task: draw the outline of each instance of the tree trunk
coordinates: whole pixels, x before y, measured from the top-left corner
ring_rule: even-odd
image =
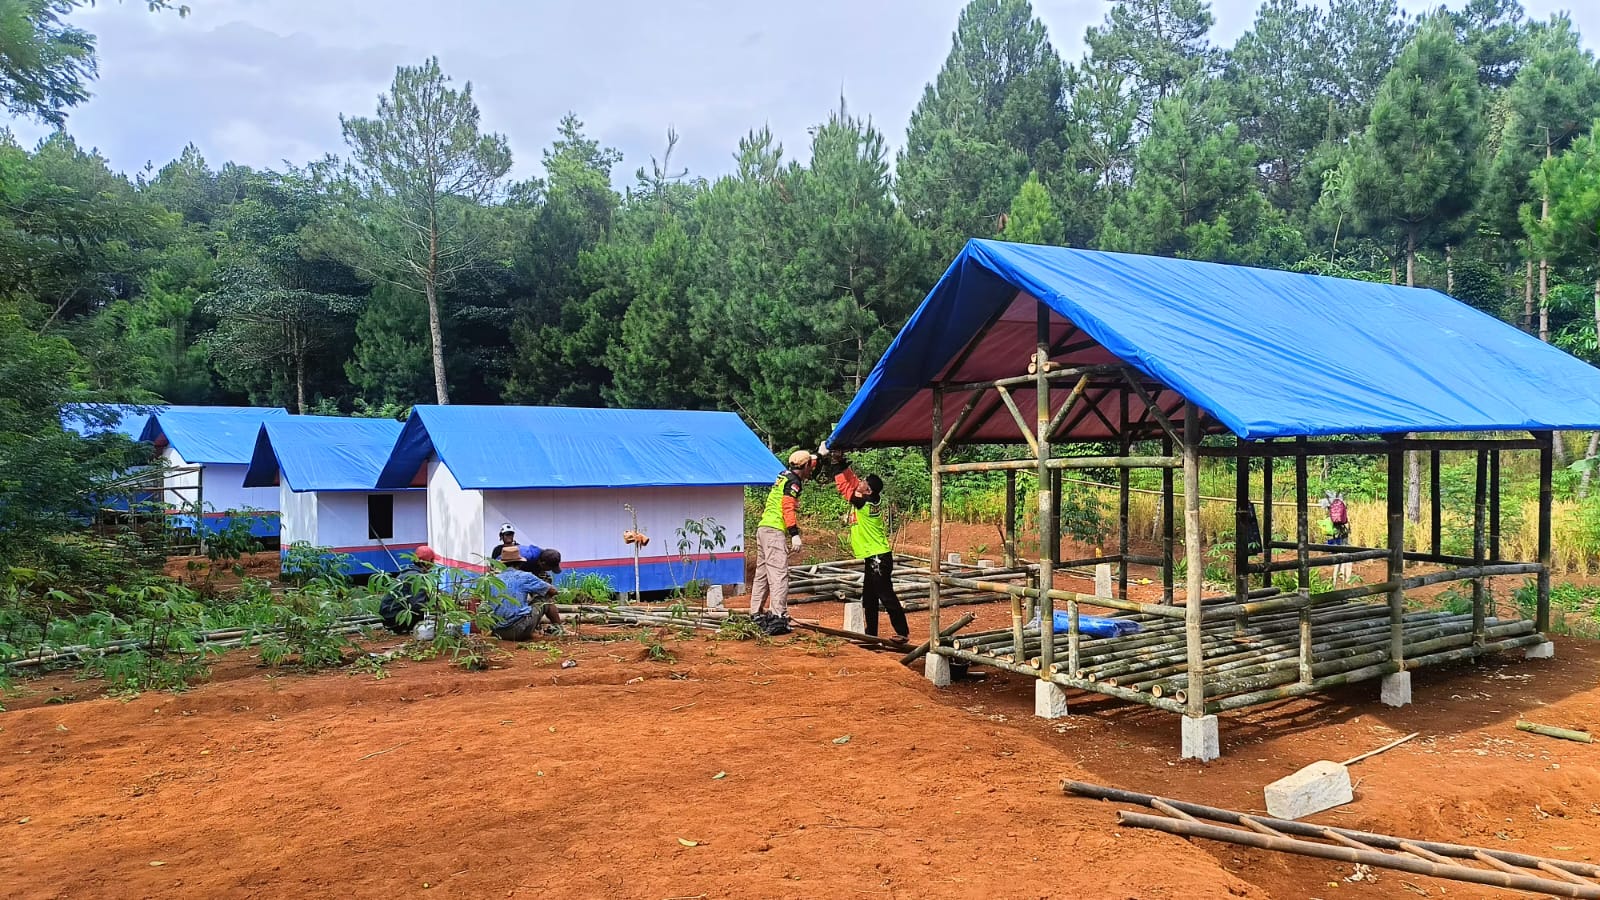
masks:
[[[1541,341],[1549,342],[1548,292],[1548,260],[1542,253],[1539,263],[1539,336]],[[1541,223],[1548,223],[1550,201],[1547,190],[1542,194]],[[1550,159],[1553,155],[1548,128],[1545,128],[1547,147],[1546,160]]]
[[[1453,249],[1448,243],[1445,247],[1446,279],[1446,294],[1453,296],[1454,292],[1453,263]]]
[[[1420,483],[1421,477],[1420,456],[1416,450],[1406,453],[1408,466],[1407,475],[1407,503],[1406,512],[1407,520],[1412,523],[1420,523]],[[1409,229],[1407,235],[1406,258],[1406,283],[1408,287],[1415,287],[1416,229]]]
[[[1524,293],[1524,307],[1523,328],[1531,333],[1534,329],[1535,308],[1534,303],[1534,262],[1531,255],[1531,246],[1530,255],[1526,262]]]
[[[441,322],[436,287],[438,260],[438,227],[431,227],[429,237],[429,259],[424,281],[424,287],[428,311],[432,359],[436,388],[437,403],[448,406],[449,401]]]
[[[303,415],[306,411],[305,370],[305,352],[302,348],[295,353],[296,413]]]

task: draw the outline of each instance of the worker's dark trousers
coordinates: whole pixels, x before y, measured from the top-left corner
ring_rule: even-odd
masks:
[[[892,552],[866,558],[863,591],[863,602],[867,634],[876,636],[878,632],[879,604],[881,600],[897,636],[906,637],[910,634],[905,610],[896,596],[892,580],[894,562]]]

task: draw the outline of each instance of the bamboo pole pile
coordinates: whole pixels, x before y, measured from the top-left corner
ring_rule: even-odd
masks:
[[[670,608],[627,605],[583,604],[572,605],[558,604],[556,608],[564,616],[575,623],[643,627],[670,627],[718,630],[728,617],[728,610],[702,607],[690,607],[678,612]]]
[[[108,642],[101,645],[77,645],[38,651],[25,657],[7,660],[0,664],[0,668],[25,669],[56,665],[69,665],[80,664],[88,658],[131,651],[151,649],[151,641],[147,638],[127,638]],[[233,627],[200,632],[194,635],[197,650],[213,650],[237,648],[283,632],[282,627],[245,628]],[[377,616],[357,615],[341,618],[330,633],[339,634],[353,633],[382,625],[381,621]]]
[[[863,594],[864,562],[860,560],[842,560],[789,567],[789,605],[828,601],[858,602]],[[897,596],[907,611],[927,610],[930,593],[931,573],[926,560],[915,557],[897,555],[893,580]],[[1034,566],[986,567],[944,563],[940,571],[1008,583],[1023,583],[1031,578],[1035,570]],[[1004,598],[989,591],[949,588],[940,591],[941,606],[964,605],[993,602]]]
[[[1307,686],[1330,687],[1395,672],[1390,656],[1391,622],[1386,604],[1347,602],[1318,605],[1311,610],[1310,681],[1302,670],[1301,611],[1290,609],[1252,617],[1242,626],[1235,620],[1207,620],[1200,625],[1200,647],[1204,665],[1203,690],[1207,711],[1224,711],[1307,692]],[[1182,704],[1189,700],[1189,671],[1185,622],[1137,613],[1120,617],[1142,623],[1141,632],[1110,638],[1082,637],[1076,670],[1059,663],[1050,666],[1049,676],[1066,678],[1073,686],[1126,698],[1168,698]],[[1404,616],[1402,632],[1404,668],[1409,670],[1526,646],[1543,641],[1529,620],[1486,618],[1479,637],[1472,614],[1421,610]],[[955,637],[952,647],[1010,669],[1038,671],[1043,640],[1038,625],[1025,628],[1020,654],[1012,629],[999,629]]]
[[[1600,867],[1591,863],[1542,857],[1504,850],[1415,839],[1249,814],[1070,780],[1061,782],[1063,793],[1148,807],[1164,814],[1159,816],[1122,810],[1118,812],[1119,824],[1268,850],[1349,862],[1464,882],[1565,897],[1600,898]]]

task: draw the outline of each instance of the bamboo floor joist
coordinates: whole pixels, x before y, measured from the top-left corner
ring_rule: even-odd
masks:
[[[1206,622],[1201,630],[1206,712],[1222,712],[1374,678],[1398,671],[1390,656],[1392,630],[1387,604],[1352,601],[1320,605],[1311,610],[1309,660],[1302,651],[1300,613],[1293,610],[1251,617],[1245,624],[1231,620]],[[1057,683],[1169,710],[1182,711],[1189,691],[1186,637],[1183,621],[1135,614],[1120,617],[1140,622],[1141,632],[1110,638],[1080,637],[1077,668],[1070,671],[1061,652],[1069,636],[1056,633],[1057,656],[1047,675]],[[1528,646],[1544,641],[1531,620],[1485,617],[1481,632],[1475,631],[1472,614],[1414,610],[1402,619],[1403,669],[1408,671]],[[1041,636],[1037,626],[1024,629],[1020,654],[1012,628],[970,633],[955,638],[945,652],[971,662],[1037,676],[1040,665]]]
[[[831,601],[859,601],[862,596],[864,561],[852,559],[792,566],[789,570],[789,605]],[[925,609],[930,592],[931,572],[927,558],[896,554],[893,580],[897,596],[909,612]],[[1030,583],[1037,568],[1031,565],[981,567],[962,563],[947,563],[941,565],[942,573],[1002,582]],[[941,605],[949,606],[1001,601],[1007,598],[989,591],[946,589],[941,592]]]
[[[1540,857],[1502,850],[1415,839],[1255,815],[1070,780],[1061,782],[1064,794],[1149,807],[1162,815],[1119,810],[1119,824],[1268,850],[1356,863],[1440,878],[1550,895],[1580,898],[1600,898],[1600,868],[1590,863]]]

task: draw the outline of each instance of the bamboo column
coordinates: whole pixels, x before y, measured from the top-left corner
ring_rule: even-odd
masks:
[[[1439,556],[1445,552],[1445,541],[1443,541],[1443,505],[1443,496],[1438,487],[1438,450],[1430,450],[1427,454],[1427,476],[1429,476],[1429,516],[1433,517],[1429,525],[1429,530],[1434,548],[1434,556]]]
[[[1201,437],[1198,406],[1186,399],[1183,444],[1185,507],[1185,549],[1187,569],[1185,630],[1188,684],[1186,715],[1197,719],[1205,716],[1204,679],[1204,650],[1202,637],[1203,561],[1200,510],[1200,463],[1199,448]]]
[[[1269,452],[1263,455],[1263,507],[1261,523],[1263,564],[1269,567],[1262,575],[1261,588],[1270,587],[1272,580],[1270,567],[1273,561],[1274,523],[1274,494],[1273,478],[1276,458]]]
[[[1540,431],[1533,433],[1541,445],[1539,449],[1539,505],[1538,538],[1538,563],[1542,566],[1537,583],[1537,609],[1535,623],[1536,630],[1541,633],[1547,632],[1550,624],[1549,614],[1552,554],[1552,527],[1553,431]]]
[[[1161,515],[1162,564],[1162,602],[1169,605],[1174,603],[1174,553],[1175,511],[1174,472],[1172,468],[1164,468],[1160,471],[1162,476]],[[1162,441],[1163,455],[1169,457],[1173,454],[1174,444],[1172,437],[1164,435]]]
[[[1485,540],[1487,479],[1490,453],[1486,450],[1478,450],[1476,459],[1473,528],[1473,566],[1480,567],[1484,566],[1486,549]],[[1474,578],[1472,588],[1474,644],[1481,647],[1484,643],[1485,597],[1485,577]]]
[[[1489,552],[1491,559],[1501,560],[1501,473],[1502,453],[1498,449],[1491,452],[1490,485]]]
[[[1312,607],[1310,601],[1310,568],[1309,545],[1310,541],[1308,459],[1306,451],[1307,441],[1303,436],[1297,440],[1298,451],[1295,457],[1295,482],[1297,514],[1297,577],[1300,597],[1306,601],[1306,605],[1299,610],[1299,676],[1302,683],[1310,683],[1313,679]]]
[[[1246,441],[1240,437],[1237,446],[1236,466],[1235,529],[1235,594],[1238,603],[1246,602],[1249,591],[1248,579],[1249,557],[1245,539],[1247,523],[1247,506],[1250,502],[1249,465],[1249,453]],[[1243,627],[1244,621],[1241,617],[1239,624]]]
[[[1403,579],[1405,535],[1404,498],[1405,480],[1403,448],[1396,441],[1388,453],[1386,502],[1388,515],[1388,545],[1390,552],[1388,571],[1389,579],[1394,585],[1389,594],[1390,632],[1389,660],[1395,672],[1403,671],[1404,655],[1403,614],[1404,598]]]
[[[1130,551],[1130,537],[1129,528],[1131,487],[1130,483],[1131,469],[1122,466],[1119,470],[1118,523],[1118,567],[1117,596],[1126,599],[1128,595],[1128,563],[1126,559]],[[1120,392],[1120,430],[1119,455],[1127,457],[1131,454],[1132,444],[1129,417],[1129,391],[1124,387]]]
[[[1002,530],[1004,546],[1004,562],[1007,567],[1015,567],[1017,563],[1016,550],[1016,470],[1005,470],[1005,509]]]
[[[1054,659],[1054,602],[1051,595],[1054,585],[1054,560],[1058,554],[1054,541],[1058,536],[1048,534],[1044,524],[1052,521],[1055,515],[1048,463],[1050,458],[1049,426],[1051,421],[1049,367],[1050,340],[1049,327],[1050,309],[1041,302],[1037,304],[1036,341],[1036,392],[1039,512],[1040,532],[1039,582],[1041,595],[1038,607],[1041,625],[1040,678],[1048,678]],[[1076,600],[1068,600],[1069,626],[1069,669],[1076,672],[1079,662],[1078,605]],[[1016,652],[1020,662],[1023,655],[1023,648],[1019,642]]]
[[[930,503],[929,618],[930,652],[937,653],[940,647],[940,578],[943,561],[942,542],[942,519],[943,509],[941,464],[945,438],[943,431],[943,388],[936,384],[933,388],[931,419],[933,436],[930,450],[931,472]]]
[[[1049,533],[1052,547],[1055,547],[1052,560],[1061,560],[1064,556],[1063,535],[1061,525],[1061,510],[1064,472],[1059,469],[1052,469],[1049,480],[1051,501],[1051,510],[1049,522]]]

